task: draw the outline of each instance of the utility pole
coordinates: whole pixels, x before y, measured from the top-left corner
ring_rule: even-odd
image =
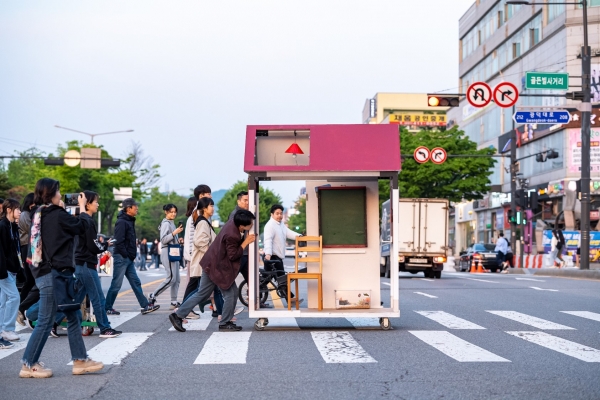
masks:
[[[582,66],[582,82],[583,100],[580,107],[582,118],[582,128],[581,132],[582,146],[581,177],[581,248],[580,267],[583,271],[589,269],[590,222],[590,122],[592,106],[591,105],[591,50],[588,43],[587,11],[588,5],[588,0],[582,0],[583,12],[583,24],[584,44],[581,50]]]
[[[516,172],[517,174],[516,167],[517,167],[516,160],[516,150],[517,140],[515,128],[515,123],[513,119],[512,123],[511,138],[510,161],[511,159],[510,166],[511,192],[511,212],[513,217],[510,222],[511,230],[511,248],[516,252],[516,225],[515,221],[516,211]],[[513,107],[513,115],[514,113],[514,105]]]

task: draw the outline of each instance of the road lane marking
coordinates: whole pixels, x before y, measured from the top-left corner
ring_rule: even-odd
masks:
[[[2,359],[21,350],[25,349],[30,338],[31,334],[32,333],[24,333],[26,334],[21,334],[19,335],[20,339],[19,341],[11,342],[14,346],[12,348],[0,350],[0,359]]]
[[[421,278],[418,278],[419,280],[428,281],[432,282],[436,280],[433,279]]]
[[[562,311],[560,312],[564,313],[584,318],[600,322],[600,314],[592,312],[586,311]]]
[[[281,309],[285,308],[284,307],[282,299],[278,296],[277,292],[274,287],[271,283],[268,283],[269,292],[273,303],[274,308]],[[286,301],[287,303],[287,298]]]
[[[446,331],[408,331],[419,339],[435,348],[450,357],[460,362],[510,362],[510,361],[462,339]]]
[[[351,335],[346,331],[341,331],[337,332],[331,331],[321,331],[317,332],[311,332],[312,337],[315,344],[322,357],[326,363],[376,363],[377,361],[369,355]]]
[[[533,281],[540,282],[545,282],[545,280],[542,280],[530,278],[514,278],[517,280]]]
[[[356,329],[365,328],[380,328],[379,318],[375,317],[346,317],[346,318]]]
[[[391,286],[391,284],[387,282],[382,282],[382,284],[387,286]]]
[[[506,333],[547,348],[580,360],[587,362],[600,362],[600,350],[595,349],[587,346],[542,332],[532,331],[507,331]]]
[[[471,278],[464,278],[462,279],[467,279],[469,280],[485,282],[492,283],[498,283],[498,282],[481,279]]]
[[[535,290],[543,291],[547,291],[558,292],[558,290],[552,289],[545,289],[537,287],[529,287]]]
[[[144,288],[161,282],[165,279],[160,279],[141,285],[142,288]],[[133,293],[133,289],[129,289],[122,292],[120,292],[117,296],[117,298],[120,298],[128,294],[129,294]]]
[[[142,314],[139,312],[121,312],[121,314],[119,315],[109,315],[108,317],[109,323],[113,329],[123,324],[128,321],[137,316],[139,316]]]
[[[186,330],[193,331],[205,331],[209,325],[213,318],[209,313],[208,317],[202,317],[199,319],[194,320],[190,319],[189,319],[187,323],[183,325]],[[168,331],[175,331],[175,327],[171,327]]]
[[[431,298],[437,298],[439,297],[435,296],[421,292],[415,292],[413,293],[417,294]]]
[[[486,310],[486,312],[492,313],[492,314],[512,320],[544,330],[576,330],[573,328],[535,317],[525,314],[514,311],[492,311]]]
[[[296,318],[292,317],[276,317],[274,318],[269,318],[268,328],[275,328],[296,329],[300,329],[298,324]]]
[[[206,342],[194,363],[195,364],[246,364],[248,345],[251,334],[251,332],[214,332]]]
[[[415,311],[415,312],[440,324],[450,329],[487,329],[471,322],[448,313],[441,311]]]
[[[141,345],[154,333],[150,332],[136,333],[128,332],[129,333],[124,333],[117,337],[104,340],[99,344],[88,351],[88,354],[90,358],[108,365],[119,365],[123,359],[136,350]],[[73,365],[72,361],[67,365]]]

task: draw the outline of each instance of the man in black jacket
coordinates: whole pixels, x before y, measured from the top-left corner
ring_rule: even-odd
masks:
[[[142,314],[146,314],[156,310],[161,306],[157,305],[150,305],[146,297],[143,292],[140,279],[137,275],[134,263],[137,253],[135,227],[135,217],[138,212],[138,204],[134,199],[128,198],[123,201],[123,210],[118,214],[114,232],[114,250],[113,279],[106,297],[106,306],[107,315],[119,315],[120,313],[113,308],[117,295],[122,286],[123,278],[127,277],[131,287],[140,305]]]

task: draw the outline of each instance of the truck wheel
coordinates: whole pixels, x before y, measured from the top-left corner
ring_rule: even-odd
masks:
[[[437,279],[441,279],[442,271],[433,271],[434,275],[434,278]]]
[[[390,257],[385,257],[385,268],[384,277],[386,278],[390,278]]]
[[[430,269],[426,269],[424,272],[424,277],[427,278],[433,278],[433,275],[431,270]]]

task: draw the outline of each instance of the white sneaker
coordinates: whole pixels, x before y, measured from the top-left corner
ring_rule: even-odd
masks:
[[[20,340],[20,337],[13,331],[2,331],[1,335],[3,339],[10,341],[16,341]]]
[[[243,311],[244,311],[245,307],[243,306],[239,306],[235,308],[234,315],[238,315],[239,314]]]

